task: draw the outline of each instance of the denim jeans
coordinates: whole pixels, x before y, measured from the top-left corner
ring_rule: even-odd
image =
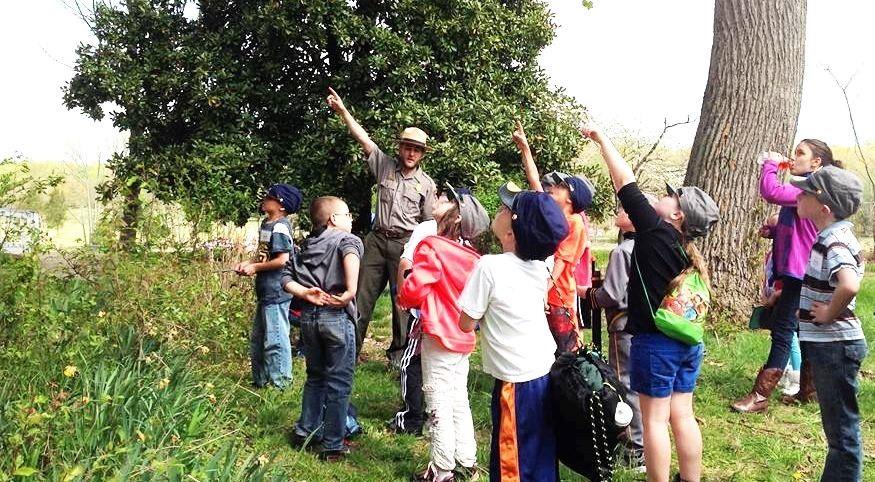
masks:
[[[303,390],[302,412],[295,429],[299,436],[311,436],[322,441],[322,448],[326,451],[343,449],[343,440],[346,433],[346,422],[355,364],[355,353],[356,349],[355,326],[344,309],[309,306],[302,309],[301,320],[301,329],[306,355],[306,379]]]
[[[253,383],[259,388],[271,383],[279,388],[283,388],[291,382],[292,376],[289,313],[290,301],[278,303],[258,303],[254,317],[250,339],[250,355]]]
[[[823,428],[828,444],[828,451],[821,481],[826,482],[862,481],[862,471],[863,453],[860,412],[857,399],[858,381],[857,377],[861,364],[867,353],[867,346],[865,340],[826,342],[802,342],[803,355],[811,362],[814,385],[817,390]]]
[[[781,276],[783,286],[782,291],[772,311],[773,325],[771,332],[771,348],[765,366],[767,368],[785,369],[790,358],[793,336],[798,330],[798,322],[797,313],[801,289],[801,280],[788,276]]]

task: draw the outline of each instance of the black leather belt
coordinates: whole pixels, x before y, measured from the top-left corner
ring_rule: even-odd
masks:
[[[394,229],[387,229],[379,227],[375,227],[374,230],[376,233],[381,234],[391,239],[401,239],[409,237],[411,235],[411,231],[400,230]]]

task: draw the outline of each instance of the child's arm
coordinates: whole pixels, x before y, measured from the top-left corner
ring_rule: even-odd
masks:
[[[360,265],[360,259],[358,253],[350,252],[343,256],[344,275],[345,283],[347,288],[344,292],[338,295],[325,295],[323,299],[327,305],[338,307],[344,307],[350,303],[355,297],[357,293],[357,287]]]
[[[307,288],[293,280],[289,280],[284,284],[283,289],[287,292],[291,293],[294,297],[304,300],[314,305],[321,306],[324,304],[323,300],[325,293],[318,287]]]
[[[289,259],[289,252],[279,253],[269,261],[263,262],[246,261],[239,264],[235,269],[239,275],[252,276],[256,273],[263,271],[270,271],[282,269]]]
[[[404,308],[419,308],[431,292],[432,285],[442,278],[442,266],[430,245],[421,245],[415,252],[411,274],[405,278],[398,288],[397,302]]]
[[[628,184],[635,182],[635,177],[634,172],[613,144],[611,140],[598,129],[592,126],[581,126],[580,131],[583,136],[592,140],[600,147],[600,151],[604,161],[608,169],[616,191],[620,191],[621,188]]]
[[[513,134],[513,140],[521,154],[523,166],[530,189],[537,191],[543,191],[538,173],[524,129],[520,121],[516,120],[516,129]]]
[[[760,193],[762,198],[769,203],[781,206],[796,206],[796,199],[801,190],[789,183],[781,184],[778,178],[778,160],[765,159],[761,169],[760,182]]]
[[[469,316],[466,312],[462,311],[460,314],[459,327],[462,331],[467,333],[475,330],[475,328],[482,318],[476,319]]]
[[[813,303],[810,311],[814,322],[819,323],[832,323],[843,312],[858,293],[860,285],[859,279],[856,271],[850,268],[844,268],[835,273],[838,282],[829,304],[819,303]]]
[[[366,156],[369,156],[378,147],[370,138],[368,134],[363,128],[355,119],[347,109],[339,95],[329,86],[329,95],[327,98],[327,103],[341,118],[352,136],[362,147]]]

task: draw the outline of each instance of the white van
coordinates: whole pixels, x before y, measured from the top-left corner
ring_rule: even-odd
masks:
[[[0,250],[5,253],[16,255],[21,255],[29,250],[35,234],[41,230],[42,224],[40,215],[34,211],[9,208],[0,208]]]

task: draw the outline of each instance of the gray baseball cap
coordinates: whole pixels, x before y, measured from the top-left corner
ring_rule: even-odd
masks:
[[[706,192],[699,188],[694,186],[684,186],[676,189],[666,183],[667,194],[678,197],[680,207],[685,216],[685,230],[684,234],[692,238],[697,238],[706,235],[713,225],[719,221],[719,209],[715,201]]]
[[[470,190],[463,188],[458,190],[447,182],[446,186],[448,190],[449,198],[458,204],[461,220],[461,235],[463,239],[473,239],[490,227],[490,221],[488,213],[479,201],[470,192]]]
[[[815,195],[819,202],[829,207],[834,216],[838,219],[844,219],[853,215],[860,208],[863,190],[862,184],[859,178],[848,170],[829,165],[822,168],[805,177],[793,176],[790,181],[792,185],[804,191]]]
[[[461,220],[461,235],[463,239],[473,239],[491,227],[488,213],[476,197],[469,194],[461,194],[458,201],[459,205]]]

